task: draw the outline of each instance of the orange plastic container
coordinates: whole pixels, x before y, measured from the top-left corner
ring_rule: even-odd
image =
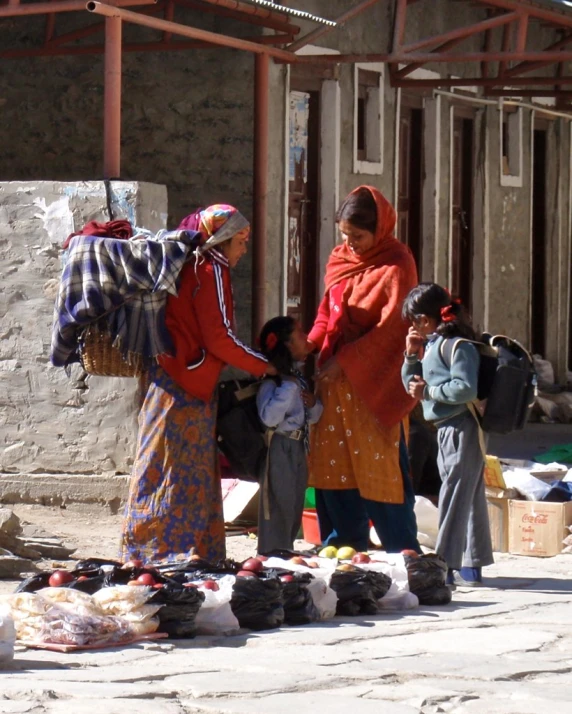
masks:
[[[304,509],[303,514],[302,522],[303,536],[305,541],[314,545],[321,545],[321,540],[319,526],[316,510],[314,509]]]

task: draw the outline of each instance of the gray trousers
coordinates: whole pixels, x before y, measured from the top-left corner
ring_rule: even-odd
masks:
[[[303,440],[296,441],[276,432],[272,438],[269,451],[269,466],[267,477],[262,474],[259,504],[258,531],[258,552],[262,554],[278,549],[292,550],[294,541],[300,529],[308,479],[307,458]]]
[[[494,563],[492,548],[483,474],[484,460],[479,441],[477,423],[471,413],[467,412],[451,419],[438,428],[438,465],[442,483],[439,499],[439,532],[435,551],[447,561],[449,568],[457,570],[461,567],[482,567]]]

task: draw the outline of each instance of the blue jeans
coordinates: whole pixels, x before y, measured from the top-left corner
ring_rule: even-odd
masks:
[[[369,521],[371,520],[386,552],[399,552],[404,549],[410,549],[421,552],[417,537],[417,526],[414,510],[415,498],[413,486],[409,474],[409,467],[406,443],[402,432],[399,450],[399,457],[404,489],[404,503],[400,504],[383,503],[362,498],[358,489],[337,490],[327,489],[316,489],[316,507],[323,545],[350,546],[359,551],[367,550],[369,546]]]

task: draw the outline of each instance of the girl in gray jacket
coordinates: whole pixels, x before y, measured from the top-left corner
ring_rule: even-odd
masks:
[[[403,317],[411,323],[407,338],[402,375],[404,386],[411,396],[422,401],[424,417],[438,427],[438,465],[442,483],[439,499],[439,531],[436,550],[449,564],[448,581],[450,585],[482,585],[482,567],[494,563],[492,549],[483,476],[484,460],[476,412],[470,406],[477,398],[479,354],[474,345],[475,335],[460,301],[453,299],[445,288],[433,283],[421,283],[408,294],[403,304]]]

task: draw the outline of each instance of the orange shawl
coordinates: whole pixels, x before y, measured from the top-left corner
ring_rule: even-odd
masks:
[[[336,354],[337,359],[355,390],[383,426],[390,427],[401,421],[411,410],[415,403],[405,391],[400,377],[407,327],[401,316],[402,303],[407,294],[417,283],[417,271],[413,257],[408,247],[398,241],[394,236],[396,213],[393,207],[375,187],[366,186],[375,199],[377,210],[376,242],[372,249],[360,256],[353,254],[345,243],[333,250],[326,268],[326,291],[343,280],[342,312],[340,319],[343,345]]]

